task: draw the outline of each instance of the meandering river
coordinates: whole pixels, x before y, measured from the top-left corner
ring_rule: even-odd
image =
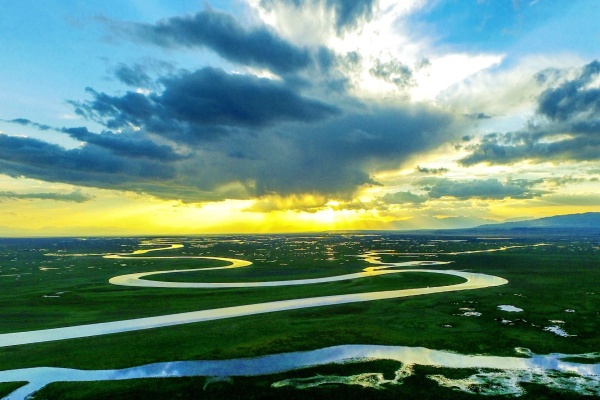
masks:
[[[369,253],[361,257],[378,266],[365,268],[362,272],[322,278],[280,281],[223,283],[197,283],[152,281],[141,279],[146,276],[170,273],[178,273],[207,270],[238,268],[252,265],[249,261],[215,257],[191,256],[156,257],[140,257],[136,255],[154,251],[181,248],[182,244],[165,248],[140,250],[127,254],[109,254],[105,258],[126,258],[133,256],[141,258],[182,259],[180,258],[209,259],[230,262],[229,266],[197,269],[159,271],[124,275],[111,278],[109,282],[116,285],[162,288],[233,288],[266,287],[301,285],[366,278],[381,275],[415,272],[452,275],[464,278],[465,282],[459,284],[444,286],[315,297],[262,303],[141,318],[32,331],[0,334],[0,347],[13,346],[111,334],[230,318],[282,311],[398,298],[448,292],[479,289],[507,284],[507,279],[484,274],[452,270],[417,269],[408,267],[428,266],[448,264],[448,262],[430,261],[414,261],[395,263],[381,263],[376,253]]]
[[[453,270],[438,270],[419,267],[447,264],[449,262],[427,261],[413,261],[393,263],[382,263],[380,257],[387,252],[363,254],[359,256],[372,265],[361,272],[330,277],[281,281],[216,283],[150,281],[142,278],[153,275],[195,271],[240,268],[252,265],[249,261],[227,258],[195,256],[147,257],[138,255],[154,251],[182,248],[181,244],[173,244],[169,247],[141,250],[126,254],[107,254],[104,258],[151,258],[174,259],[189,258],[218,260],[228,262],[227,266],[197,269],[157,271],[117,276],[110,279],[110,283],[123,286],[173,288],[229,288],[291,286],[367,278],[381,275],[413,272],[454,275],[463,278],[465,282],[453,285],[307,298],[262,303],[118,321],[0,335],[0,347],[13,346],[110,334],[265,313],[316,307],[389,299],[456,291],[481,289],[508,283],[504,278],[484,274]],[[600,375],[600,364],[581,364],[561,361],[566,355],[554,354],[543,356],[524,353],[522,357],[471,356],[421,348],[394,346],[349,345],[326,348],[313,351],[278,354],[258,358],[215,361],[166,362],[118,370],[98,370],[94,371],[57,368],[32,368],[4,371],[0,372],[0,382],[29,381],[4,399],[21,400],[50,383],[60,381],[95,381],[158,377],[204,376],[218,377],[263,375],[331,363],[378,359],[395,360],[407,365],[413,364],[455,368],[487,368],[509,371],[555,371],[572,373],[595,385]],[[486,251],[496,251],[509,249],[505,247]],[[294,383],[280,381],[280,386]]]
[[[476,355],[472,356],[417,347],[361,345],[344,345],[309,351],[278,354],[255,358],[212,361],[183,361],[159,363],[130,368],[114,370],[83,370],[59,368],[34,368],[13,370],[0,372],[0,382],[10,382],[25,381],[30,382],[3,399],[6,400],[23,400],[29,395],[54,382],[85,382],[167,377],[191,377],[195,376],[218,377],[255,376],[271,374],[332,363],[355,362],[378,360],[392,360],[401,362],[406,365],[420,365],[452,368],[491,369],[507,371],[515,376],[521,373],[535,371],[538,375],[553,371],[575,375],[592,385],[600,385],[600,364],[581,364],[562,361],[567,356],[562,354],[553,354],[542,356],[524,353],[530,357],[501,357]]]

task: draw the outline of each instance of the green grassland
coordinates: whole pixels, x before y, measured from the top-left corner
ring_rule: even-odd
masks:
[[[385,255],[383,261],[446,260],[454,264],[430,267],[438,269],[457,269],[502,276],[510,283],[500,287],[274,313],[87,338],[4,348],[0,349],[0,370],[38,366],[49,366],[94,369],[122,368],[163,361],[239,358],[319,348],[343,344],[370,344],[416,346],[469,354],[515,355],[514,347],[526,347],[539,354],[557,352],[576,354],[600,350],[600,290],[598,286],[600,259],[597,241],[553,241],[549,246],[520,248],[490,253],[405,257]],[[441,275],[409,273],[317,285],[246,289],[154,289],[119,287],[108,284],[108,278],[126,273],[223,265],[217,261],[146,259],[104,259],[99,256],[71,257],[65,254],[127,252],[140,249],[140,239],[102,239],[82,241],[71,239],[0,241],[0,276],[0,296],[0,333],[56,327],[297,298],[461,283],[461,278]],[[407,239],[399,236],[367,237],[333,236],[322,238],[275,237],[241,237],[239,242],[220,242],[210,238],[184,239],[185,248],[144,254],[155,256],[197,255],[239,258],[255,262],[247,268],[168,275],[169,280],[198,281],[232,281],[277,280],[336,275],[361,271],[368,264],[354,256],[371,250],[390,249],[400,252],[434,253],[477,250],[507,245],[539,243],[528,241],[502,241],[432,242],[427,239]],[[381,399],[391,393],[428,398],[419,385],[426,385],[429,398],[473,398],[436,385],[419,374],[407,379],[407,383],[385,392],[362,388],[271,389],[265,382],[275,378],[234,378],[235,384],[210,384],[201,397],[251,398],[245,394],[257,393],[256,398],[311,397],[314,392],[328,398],[355,398],[373,392]],[[173,398],[171,386],[181,388],[182,398],[191,398],[204,378],[50,385],[37,398],[87,398],[137,398]],[[564,338],[543,330],[552,320],[564,321],[561,327],[572,336]],[[531,385],[530,393],[537,393],[539,398],[555,396],[548,389]],[[513,305],[524,310],[521,314],[501,311],[497,305]],[[465,306],[483,314],[479,317],[460,316]],[[86,391],[97,393],[96,397],[85,395]]]
[[[20,387],[24,386],[28,382],[9,382],[7,383],[0,383],[0,398],[2,398],[6,396],[14,391]]]
[[[136,288],[112,285],[108,281],[111,277],[124,273],[151,271],[159,269],[187,269],[226,265],[227,263],[213,260],[161,259],[154,261],[142,259],[104,259],[98,256],[84,257],[62,257],[58,260],[48,257],[53,264],[59,269],[51,270],[28,269],[30,275],[23,275],[18,279],[11,276],[12,282],[4,280],[5,286],[0,297],[0,333],[7,333],[118,320],[266,302],[270,301],[343,294],[457,284],[463,282],[462,278],[452,276],[414,273],[398,274],[321,284],[268,288],[218,289],[182,289]],[[268,270],[274,267],[257,264],[249,267],[229,270],[168,274],[173,280],[187,281],[202,280],[204,274],[217,281],[246,281],[288,279],[294,274],[276,272],[270,277],[266,276]],[[331,276],[360,271],[368,264],[354,257],[348,266],[326,266],[318,270],[316,261],[299,264],[292,269],[299,276]],[[178,254],[170,250],[171,255]]]

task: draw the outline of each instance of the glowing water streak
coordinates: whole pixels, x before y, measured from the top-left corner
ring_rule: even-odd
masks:
[[[422,348],[350,345],[340,346],[313,351],[273,355],[254,359],[210,361],[168,362],[118,370],[87,371],[47,367],[23,369],[0,372],[0,382],[10,382],[25,381],[30,382],[8,396],[6,400],[24,399],[49,383],[59,381],[96,381],[175,376],[248,376],[268,374],[335,362],[366,359],[391,359],[410,364],[431,365],[458,368],[487,368],[520,369],[542,368],[588,375],[600,375],[600,365],[581,364],[562,362],[560,355],[536,356],[529,359],[512,357],[468,356]],[[245,287],[299,285],[361,278],[393,273],[420,272],[452,275],[465,278],[466,282],[456,285],[299,299],[273,302],[104,323],[0,335],[0,347],[85,337],[138,330],[271,312],[339,304],[361,302],[498,286],[509,282],[505,279],[489,275],[449,270],[444,271],[423,269],[388,270],[393,267],[417,266],[446,264],[446,262],[416,261],[401,263],[382,263],[376,252],[359,256],[378,267],[369,267],[360,273],[323,278],[268,282],[232,283],[193,283],[199,287]],[[141,280],[143,276],[167,273],[197,271],[187,269],[124,275],[112,278],[111,283],[129,286],[160,287],[190,287],[188,283],[162,282]],[[199,269],[206,270],[237,268],[251,265],[249,261],[215,257],[186,256],[166,257],[125,257],[154,251],[181,248],[179,243],[166,248],[139,250],[129,254],[109,254],[105,258],[202,258],[231,262],[228,266]],[[513,247],[505,247],[486,251],[506,250]]]
[[[138,379],[145,378],[206,376],[211,377],[254,376],[271,374],[332,363],[357,362],[377,359],[399,361],[406,365],[419,365],[452,368],[469,368],[517,371],[522,370],[541,371],[550,370],[590,377],[597,377],[600,373],[600,364],[583,364],[561,361],[569,355],[559,354],[552,354],[544,356],[529,354],[529,358],[473,355],[464,355],[418,347],[363,345],[344,345],[309,351],[278,354],[248,359],[183,361],[156,363],[137,367],[113,370],[84,370],[44,367],[20,369],[0,372],[0,382],[12,382],[25,381],[29,383],[10,394],[3,400],[22,400],[51,382],[81,382]]]
[[[390,270],[391,267],[444,264],[447,262],[417,261],[402,263],[391,263],[386,266],[377,260],[381,266],[366,268],[363,272],[323,278],[265,282],[203,283],[169,282],[152,281],[139,279],[144,276],[168,273],[198,271],[196,270],[177,270],[132,274],[111,278],[109,282],[120,285],[162,288],[232,288],[300,285],[331,282],[369,277],[388,274],[411,272],[443,274],[457,276],[466,279],[464,283],[444,286],[328,296],[278,301],[157,316],[109,322],[23,332],[0,334],[0,347],[4,347],[96,336],[223,319],[281,311],[397,298],[447,292],[477,289],[503,285],[509,282],[506,279],[490,275],[449,270],[414,269]],[[235,268],[251,265],[249,261],[215,257],[191,256],[176,256],[174,257],[148,257],[152,258],[178,258],[210,259],[231,262],[230,266],[205,268],[199,270],[209,270]],[[145,257],[127,257],[154,251],[180,248],[184,245],[175,244],[167,248],[139,250],[126,254],[108,254],[105,258],[147,258]],[[372,254],[367,254],[371,261],[376,261]]]
[[[375,272],[374,274],[382,274],[411,272],[445,274],[465,278],[466,282],[460,284],[444,286],[339,295],[278,301],[174,314],[110,322],[33,331],[4,334],[0,335],[0,347],[37,343],[102,335],[163,327],[266,313],[332,305],[372,301],[447,292],[478,289],[506,284],[508,281],[502,278],[489,275],[449,270],[445,271],[422,269],[412,269],[408,270],[396,270]],[[373,276],[373,273],[363,273],[362,277]],[[325,281],[336,277],[320,278]]]

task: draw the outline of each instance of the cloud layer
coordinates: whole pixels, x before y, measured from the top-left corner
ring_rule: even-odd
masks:
[[[555,87],[544,90],[537,98],[537,108],[535,117],[521,130],[507,133],[494,133],[485,135],[481,142],[467,147],[471,153],[459,162],[465,166],[470,166],[482,163],[493,165],[508,165],[516,162],[527,161],[536,163],[547,162],[559,163],[563,162],[596,161],[600,159],[600,89],[594,84],[600,73],[600,63],[596,60],[582,67],[575,78],[569,79]],[[538,82],[544,83],[547,79],[547,72],[537,75]],[[554,70],[551,74],[566,76],[569,71],[560,71]]]
[[[211,9],[207,9],[192,15],[171,17],[160,21],[154,24],[140,23],[124,23],[113,21],[109,21],[114,34],[119,37],[165,48],[208,48],[214,51],[222,57],[236,63],[269,69],[279,74],[293,73],[306,68],[313,62],[308,50],[291,44],[283,39],[265,25],[251,26],[244,26],[237,21],[233,15]]]
[[[68,193],[56,193],[52,192],[46,193],[17,193],[10,191],[0,191],[0,201],[3,199],[36,200],[49,200],[70,202],[81,203],[86,202],[93,199],[93,196],[87,195],[78,190]]]
[[[248,74],[228,74],[220,69],[206,67],[193,72],[182,71],[176,75],[165,76],[160,79],[163,89],[161,93],[152,92],[147,95],[136,92],[128,92],[122,96],[112,96],[86,87],[86,91],[94,98],[90,101],[70,101],[75,107],[75,112],[85,118],[102,124],[111,129],[122,129],[130,126],[143,127],[149,132],[180,140],[194,141],[211,139],[218,135],[231,133],[234,128],[254,128],[268,126],[278,122],[296,121],[301,122],[315,122],[341,113],[339,108],[321,101],[305,97],[284,83]]]
[[[497,179],[457,181],[444,178],[435,178],[423,178],[414,182],[414,185],[426,191],[429,199],[439,199],[445,197],[452,197],[461,200],[471,199],[490,200],[501,200],[506,198],[521,199],[529,199],[540,196],[545,192],[541,190],[536,190],[531,187],[540,182],[524,180],[516,181],[501,182]]]
[[[408,47],[404,54],[395,42],[380,46],[378,39],[395,37],[383,29],[372,39],[373,52],[367,42],[351,46],[343,40],[373,26],[370,22],[384,14],[399,24],[406,15],[394,5],[387,14],[376,0],[256,0],[254,10],[283,9],[321,10],[318,18],[329,22],[327,41],[316,45],[294,40],[294,36],[255,16],[243,21],[231,14],[208,8],[192,14],[170,17],[153,23],[129,22],[101,18],[116,42],[127,41],[176,52],[180,50],[206,55],[207,49],[223,68],[205,66],[176,69],[173,64],[162,61],[118,63],[103,67],[112,75],[111,84],[123,85],[124,90],[108,90],[97,82],[82,90],[82,98],[66,100],[85,126],[57,127],[30,120],[28,115],[1,121],[13,124],[15,132],[0,133],[0,174],[82,186],[147,193],[158,198],[194,203],[231,199],[258,200],[245,211],[294,210],[312,212],[328,207],[334,210],[374,210],[384,212],[400,208],[422,210],[434,203],[540,198],[565,185],[591,182],[577,177],[545,180],[495,176],[477,179],[462,169],[480,165],[510,165],[521,161],[541,164],[600,160],[600,90],[598,86],[600,64],[597,60],[577,69],[543,70],[531,79],[537,89],[532,118],[519,130],[495,132],[481,127],[503,117],[497,110],[449,106],[450,101],[423,103],[411,100],[411,94],[431,73],[441,87],[462,76],[459,70],[471,57],[465,54],[431,57]],[[20,129],[34,129],[74,139],[81,144],[71,149],[39,138],[18,136]],[[50,193],[21,195],[7,190],[0,198],[52,198]],[[54,196],[55,200],[83,202],[89,199],[79,192]],[[396,174],[396,188],[380,190],[386,175]],[[402,168],[415,169],[407,179],[397,172]],[[359,200],[367,187],[373,189],[369,200]],[[452,143],[463,157],[456,162]],[[437,64],[448,59],[449,72]],[[416,166],[417,160],[436,167]],[[491,59],[502,60],[501,56],[483,55]],[[406,9],[421,7],[414,1]],[[444,162],[433,161],[433,152]],[[494,64],[487,60],[481,69]]]
[[[341,113],[335,108],[323,108],[332,115],[324,121],[299,120],[265,126],[243,120],[248,126],[237,126],[241,118],[223,118],[219,122],[230,125],[204,125],[191,107],[186,109],[190,114],[181,113],[175,119],[163,99],[167,98],[165,94],[131,101],[131,92],[119,98],[94,92],[95,99],[87,103],[76,103],[83,114],[110,127],[123,127],[118,133],[111,131],[94,133],[85,128],[52,128],[84,143],[80,147],[69,149],[37,139],[0,134],[0,172],[13,176],[22,176],[54,182],[62,182],[85,186],[143,192],[162,198],[192,202],[230,199],[243,199],[273,195],[288,196],[308,194],[333,199],[350,200],[358,188],[380,184],[372,176],[374,172],[398,168],[416,154],[431,150],[460,134],[451,115],[425,106],[371,107],[365,110]],[[222,128],[211,136],[205,136],[205,129]],[[307,116],[303,111],[295,110],[296,115]],[[155,108],[161,108],[157,113],[149,111]],[[136,123],[136,129],[126,127]]]
[[[377,0],[356,0],[352,1],[340,0],[327,0],[323,1],[315,0],[260,0],[260,6],[267,9],[270,9],[278,5],[294,6],[297,9],[318,5],[323,6],[333,14],[335,28],[338,34],[342,34],[349,29],[358,27],[363,23],[370,20],[374,14],[374,10],[377,5]]]
[[[101,19],[110,28],[115,40],[128,40],[171,49],[211,50],[228,61],[248,68],[245,73],[229,73],[220,68],[204,67],[192,71],[155,63],[149,66],[119,64],[110,70],[119,81],[127,86],[146,89],[113,94],[87,87],[88,100],[68,100],[77,116],[105,127],[100,133],[92,132],[86,127],[56,128],[20,118],[10,122],[43,130],[51,129],[79,141],[82,145],[70,149],[38,139],[0,134],[0,173],[85,186],[147,193],[163,199],[200,202],[230,199],[314,197],[321,203],[339,199],[348,206],[361,188],[381,185],[374,177],[378,172],[398,169],[416,155],[430,151],[460,136],[461,120],[441,108],[399,100],[382,103],[362,100],[345,91],[346,73],[361,58],[358,53],[341,55],[325,46],[307,48],[295,45],[263,23],[243,24],[231,14],[208,8],[194,14],[167,18],[152,24]],[[328,0],[321,5],[335,17],[335,26],[340,35],[372,18],[377,5],[373,0],[351,2]],[[412,85],[412,70],[397,60],[377,64],[370,73],[378,78],[402,87]],[[313,0],[263,1],[262,7],[303,7]],[[268,78],[256,76],[256,68],[267,69],[280,76]]]

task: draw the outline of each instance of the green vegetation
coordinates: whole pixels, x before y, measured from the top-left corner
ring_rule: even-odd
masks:
[[[224,264],[218,261],[198,260],[159,260],[154,261],[127,259],[110,260],[99,258],[77,257],[65,258],[60,263],[74,265],[66,271],[61,267],[57,270],[31,271],[31,275],[23,275],[17,280],[11,276],[12,282],[8,282],[6,291],[0,295],[0,333],[7,333],[135,318],[282,300],[342,294],[457,284],[463,282],[462,278],[450,276],[414,273],[398,274],[338,282],[287,287],[209,290],[205,289],[180,289],[136,288],[116,286],[108,283],[109,279],[126,271],[127,273],[157,270],[168,266],[179,269],[198,268],[198,264],[208,266]],[[209,271],[213,275],[225,277],[230,274],[240,277],[240,281],[263,279],[264,267],[245,267],[251,272],[239,273],[240,269]],[[350,271],[357,272],[366,266],[354,258],[354,265],[344,269],[337,267],[325,270],[331,276]],[[192,273],[166,274],[183,280]],[[311,264],[304,269],[310,271],[316,268]],[[90,264],[95,265],[93,269],[87,268]]]
[[[429,267],[435,269],[458,269],[500,276],[510,280],[508,285],[485,289],[282,312],[73,340],[0,348],[0,370],[39,366],[50,366],[95,369],[121,368],[163,361],[241,358],[349,344],[403,345],[453,351],[465,354],[517,355],[513,349],[523,346],[538,354],[557,352],[571,354],[590,353],[600,348],[600,291],[596,282],[600,265],[598,243],[592,240],[552,242],[549,246],[518,248],[500,252],[410,257],[384,255],[383,261],[446,260],[454,263]],[[71,239],[0,241],[0,276],[0,303],[0,333],[30,330],[297,298],[461,283],[460,278],[443,275],[410,273],[325,284],[272,288],[206,290],[202,289],[154,289],[119,287],[108,284],[108,278],[126,273],[223,265],[217,261],[150,259],[104,259],[99,256],[73,257],[65,255],[79,253],[130,252],[141,248],[137,239],[102,239],[83,241]],[[148,253],[144,256],[205,255],[253,260],[254,265],[246,268],[164,275],[160,279],[188,281],[245,281],[294,279],[359,272],[369,264],[354,256],[372,250],[391,249],[401,253],[434,253],[478,250],[538,242],[471,240],[464,242],[435,242],[422,238],[403,241],[401,236],[367,237],[332,235],[324,238],[276,237],[243,237],[237,242],[221,242],[212,238],[182,239],[186,246],[182,249]],[[269,388],[274,378],[234,378],[234,385],[225,382],[209,384],[202,398],[277,398],[286,397],[363,398],[405,395],[423,398],[473,398],[469,395],[444,388],[418,374],[402,385],[386,391],[337,386],[303,390]],[[182,398],[199,397],[205,378],[184,378],[103,383],[55,383],[46,388],[35,398],[173,398],[179,392]],[[528,398],[552,398],[557,393],[536,385],[528,385]],[[568,334],[577,336],[561,337],[543,329],[557,322]],[[524,309],[519,314],[499,310],[498,305],[511,305]],[[462,316],[466,307],[482,314],[478,317]],[[43,255],[47,253],[62,254],[58,257]]]
[[[26,382],[10,382],[6,383],[0,383],[0,398],[2,398],[6,396],[21,387],[28,383]]]

